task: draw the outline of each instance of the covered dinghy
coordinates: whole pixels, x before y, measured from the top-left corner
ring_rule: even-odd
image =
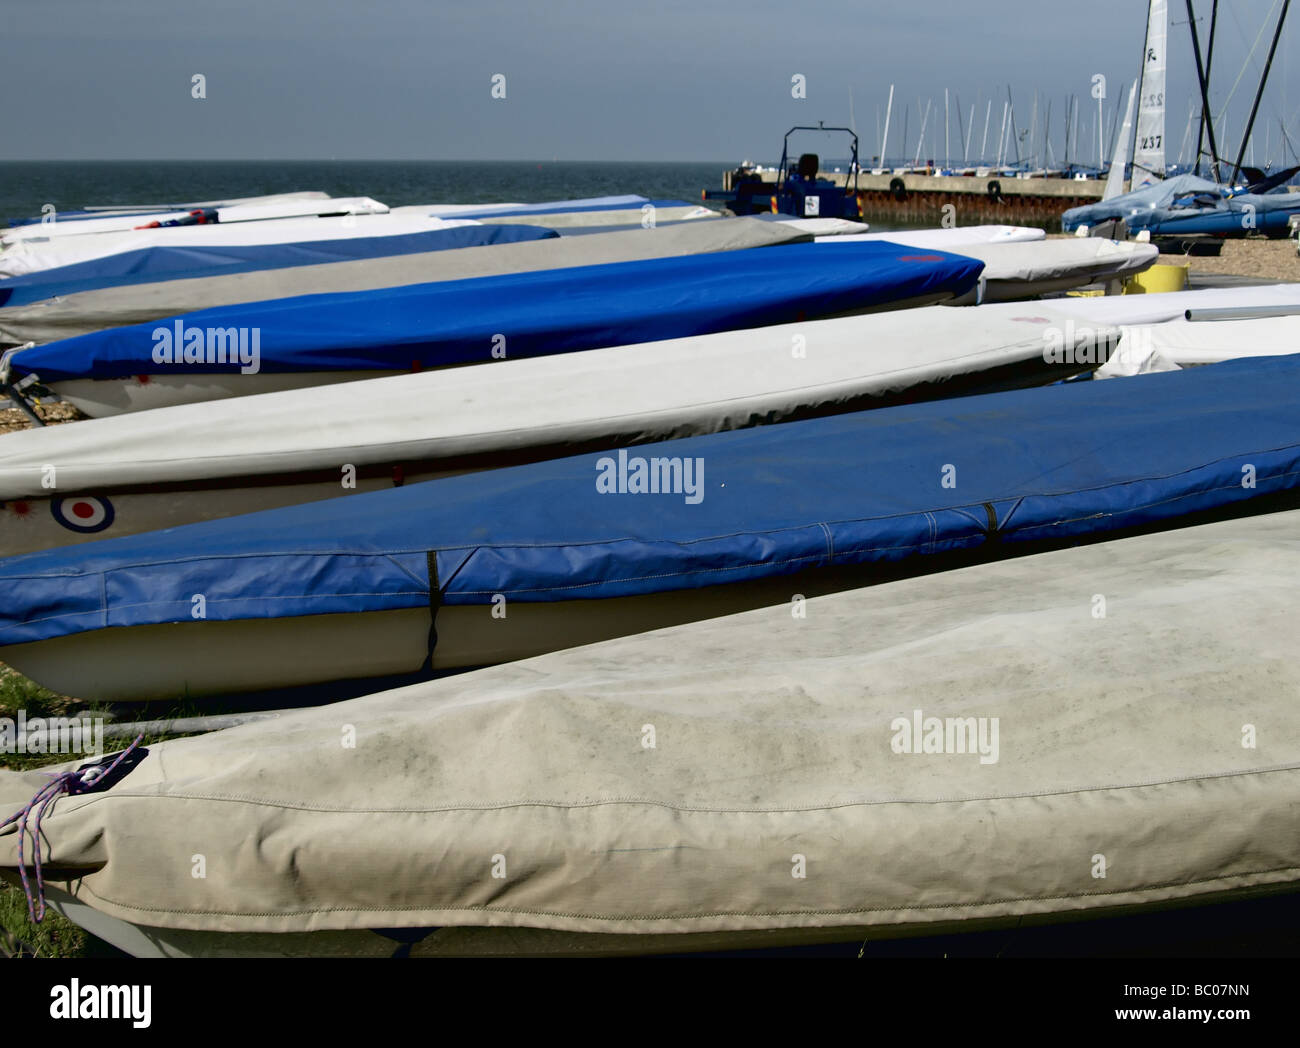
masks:
[[[1152,236],[1204,236],[1239,237],[1256,234],[1286,235],[1291,217],[1300,213],[1300,196],[1284,190],[1266,194],[1241,194],[1207,203],[1192,202],[1136,214],[1129,221],[1130,229],[1149,231]]]
[[[946,228],[898,230],[875,233],[868,232],[840,234],[829,231],[824,235],[819,233],[818,239],[841,242],[847,239],[862,241],[886,240],[915,247],[936,248],[960,253],[961,247],[969,245],[1043,241],[1046,237],[1045,229],[1004,225],[977,225]],[[835,219],[807,219],[792,221],[801,229],[808,223],[843,222]]]
[[[447,228],[470,220],[380,213],[376,214],[280,219],[272,221],[135,229],[121,232],[62,238],[49,242],[26,243],[0,252],[0,287],[8,286],[7,281],[39,275],[46,271],[105,260],[121,254],[159,247],[183,248],[238,247],[402,235]]]
[[[86,262],[54,268],[0,282],[0,306],[19,306],[83,292],[113,287],[135,287],[153,283],[422,253],[493,245],[529,242],[557,237],[557,233],[545,227],[453,221],[429,220],[432,228],[420,232],[286,243],[231,245],[154,246],[119,253]]]
[[[1038,307],[992,306],[958,313],[939,307],[877,313],[535,358],[172,407],[5,435],[0,441],[0,556],[380,489],[438,476],[556,457],[585,450],[702,434],[819,413],[843,412],[890,403],[1030,385],[1073,375],[1095,366],[1118,336],[1118,329],[1090,328]],[[1068,362],[1045,362],[1044,348],[1056,337]],[[340,491],[340,465],[355,468],[355,488]],[[57,491],[47,488],[49,463],[57,463]]]
[[[966,295],[959,304],[1010,301],[1081,287],[1094,282],[1123,279],[1149,268],[1158,258],[1158,248],[1149,244],[1120,242],[1099,238],[1046,240],[1044,230],[1009,226],[975,226],[944,229],[817,237],[819,243],[871,242],[883,240],[915,247],[935,248],[962,254],[982,261],[985,267],[981,279],[981,292]]]
[[[113,327],[134,324],[213,307],[313,294],[361,291],[436,281],[735,250],[808,240],[808,234],[775,224],[734,217],[725,221],[691,223],[529,243],[468,248],[455,253],[439,252],[291,267],[263,272],[171,280],[142,287],[113,288],[70,294],[57,300],[0,309],[0,343],[46,342]]]
[[[405,205],[393,208],[390,213],[397,215],[412,215],[459,218],[474,214],[499,216],[508,212],[523,214],[577,212],[593,210],[609,211],[638,208],[649,202],[649,198],[636,194],[622,194],[599,197],[544,201],[531,203],[509,202],[450,204],[427,204]]]
[[[1066,210],[1062,215],[1062,227],[1067,232],[1074,232],[1081,226],[1094,226],[1100,222],[1123,218],[1127,225],[1135,216],[1172,205],[1177,200],[1201,197],[1207,200],[1224,198],[1225,187],[1192,174],[1183,174],[1157,182],[1144,188],[1103,201]]]
[[[38,224],[51,221],[69,221],[84,220],[118,214],[148,214],[152,219],[158,212],[183,211],[207,207],[228,207],[236,205],[265,205],[289,201],[330,200],[329,194],[322,191],[294,191],[285,193],[239,198],[226,198],[215,200],[161,203],[88,205],[82,208],[55,212],[52,219],[44,215],[10,219],[6,225],[13,227]]]
[[[53,690],[89,699],[170,697],[415,672],[431,657],[433,668],[486,664],[853,585],[869,570],[931,570],[938,554],[963,557],[1012,552],[1122,529],[1163,524],[1300,487],[1300,357],[1279,357],[1107,382],[1087,382],[890,408],[564,458],[0,560],[0,659]]]
[[[1149,268],[1158,259],[1158,248],[1152,244],[1120,242],[1099,238],[1082,238],[964,245],[954,250],[984,263],[982,301],[989,302],[1011,301],[1081,287],[1096,282],[1125,279]]]
[[[1300,667],[1293,655],[1300,582],[1300,514],[1290,512],[1075,548],[809,600],[792,616],[790,604],[578,649],[150,747],[135,766],[84,794],[60,798],[41,820],[46,896],[67,915],[138,956],[393,955],[404,941],[412,955],[675,952],[1004,927],[1297,890],[1300,866]],[[50,779],[46,770],[0,773],[0,819],[22,808]],[[17,832],[0,830],[0,868],[16,881]],[[207,878],[184,876],[193,853],[206,855]],[[1242,746],[1243,720],[1259,726],[1257,746]],[[1105,881],[1096,879],[1096,855],[1108,857]],[[1097,593],[1107,598],[1105,618],[1093,617]]]
[[[364,292],[311,296],[220,308],[86,335],[8,354],[8,366],[15,377],[33,375],[90,415],[321,384],[397,372],[545,355],[790,322],[822,316],[931,303],[964,294],[975,285],[983,264],[965,257],[934,252],[921,255],[888,243],[782,245],[761,253],[739,252],[723,266],[709,256],[688,256],[421,284]]]
[[[599,202],[587,203],[580,201],[477,209],[472,207],[454,212],[454,217],[492,223],[531,224],[566,231],[580,232],[587,228],[650,227],[659,223],[718,218],[720,212],[681,200],[641,198],[622,203],[610,204]],[[436,210],[422,213],[437,215]]]

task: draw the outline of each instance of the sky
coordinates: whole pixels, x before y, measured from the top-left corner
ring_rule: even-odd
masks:
[[[1038,92],[1040,134],[1049,98],[1058,154],[1065,98],[1079,96],[1084,142],[1096,107],[1089,94],[1094,73],[1107,77],[1107,122],[1138,72],[1148,4],[1142,0],[982,0],[960,3],[931,0],[654,0],[463,0],[0,0],[0,96],[7,102],[0,128],[0,159],[226,159],[701,160],[777,159],[781,135],[792,124],[849,122],[851,97],[864,158],[876,154],[890,84],[896,85],[889,154],[902,153],[903,106],[908,106],[906,153],[914,153],[921,124],[918,100],[933,99],[926,154],[942,157],[943,90],[950,91],[950,140],[959,140],[956,99],[966,121],[975,104],[977,144],[991,97],[993,140],[1010,85],[1019,127],[1028,126]],[[1211,103],[1226,110],[1230,140],[1239,140],[1281,0],[1224,0]],[[1256,146],[1262,160],[1266,127],[1277,157],[1281,120],[1300,151],[1300,83],[1296,83],[1297,17],[1289,19],[1263,107]],[[1173,154],[1183,140],[1196,83],[1184,0],[1171,0],[1167,144]],[[1210,0],[1196,0],[1201,32],[1208,32]],[[792,98],[793,76],[806,77],[806,98]],[[193,98],[192,77],[203,75],[206,98]],[[504,77],[504,98],[493,98],[493,77]],[[1267,24],[1251,64],[1250,45]]]

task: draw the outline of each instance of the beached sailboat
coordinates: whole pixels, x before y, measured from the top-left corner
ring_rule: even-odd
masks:
[[[1080,323],[1047,309],[998,306],[960,313],[937,307],[800,323],[438,371],[172,407],[0,437],[0,556],[387,488],[448,475],[574,454],[580,450],[665,440],[820,414],[1047,382],[1095,367],[1119,330]],[[1046,361],[1044,351],[1056,333],[1072,363]],[[44,466],[58,462],[55,492]]]
[[[146,214],[115,213],[85,217],[79,221],[41,222],[0,229],[0,247],[6,248],[30,242],[46,242],[147,229],[181,228],[214,224],[224,225],[286,220],[294,218],[381,214],[389,212],[388,206],[368,197],[351,197],[280,201],[275,203],[241,204]]]
[[[1208,133],[1213,182],[1199,177],[1199,142],[1196,172],[1161,181],[1159,176],[1166,170],[1164,151],[1164,50],[1167,16],[1165,0],[1151,0],[1142,78],[1142,105],[1139,110],[1133,183],[1128,193],[1122,193],[1123,163],[1126,157],[1128,121],[1116,147],[1117,153],[1103,202],[1067,210],[1061,218],[1066,231],[1086,229],[1108,220],[1123,219],[1129,231],[1169,238],[1240,237],[1261,234],[1285,237],[1290,218],[1300,212],[1300,198],[1283,187],[1300,170],[1300,166],[1269,175],[1243,164],[1260,104],[1290,5],[1282,7],[1235,164],[1220,159],[1209,107],[1208,74],[1202,63],[1194,17],[1191,21],[1192,40],[1202,105],[1202,126]]]
[[[369,213],[347,210],[324,216],[277,217],[272,220],[226,220],[170,226],[151,226],[146,215],[144,225],[84,235],[85,222],[65,223],[57,237],[34,233],[0,253],[0,291],[8,285],[6,279],[99,260],[109,260],[126,253],[152,248],[211,248],[221,246],[281,245],[314,241],[401,236],[463,224],[528,226],[577,232],[639,227],[718,217],[718,213],[679,201],[648,199],[640,196],[557,201],[526,205],[421,205]],[[32,228],[53,229],[53,225],[16,230],[17,237]],[[344,203],[311,205],[319,209]],[[266,209],[253,209],[261,217]],[[251,209],[239,208],[240,215]]]
[[[0,659],[59,693],[93,700],[172,698],[488,664],[856,585],[890,571],[922,572],[969,557],[1009,554],[1132,528],[1166,526],[1300,489],[1300,357],[1245,360],[1112,382],[1081,382],[875,410],[570,457],[13,557],[0,563]]]
[[[320,238],[289,242],[148,244],[84,261],[48,268],[0,281],[0,309],[48,302],[84,292],[287,268],[402,256],[482,246],[517,243],[559,237],[553,229],[529,225],[486,224],[468,220],[423,219],[416,221],[369,215],[366,221],[349,229],[339,228],[335,237],[321,225],[309,232],[324,235]]]
[[[988,225],[818,237],[819,242],[833,243],[887,241],[919,248],[931,248],[960,253],[985,263],[979,288],[953,303],[967,305],[983,302],[999,302],[1032,298],[1045,294],[1082,287],[1092,283],[1126,279],[1149,268],[1158,258],[1158,249],[1146,244],[1116,242],[1099,238],[1075,241],[1047,240],[1045,230],[1023,227]]]
[[[551,655],[141,749],[80,794],[61,798],[33,828],[43,841],[41,881],[25,856],[31,894],[134,956],[338,956],[664,953],[868,939],[1028,925],[1296,891],[1299,860],[1300,669],[1292,656],[1300,577],[1300,515],[1292,511],[1095,544],[805,600],[792,581],[780,606]],[[49,769],[0,773],[0,816],[21,810],[50,780]],[[18,829],[0,829],[0,871],[17,881]],[[1267,731],[1268,745],[1239,746],[1243,707]],[[177,856],[207,855],[207,878],[175,875]],[[1099,892],[1094,852],[1116,857]]]
[[[537,243],[493,244],[481,247],[309,264],[260,271],[254,277],[244,273],[151,281],[145,284],[76,292],[22,306],[0,307],[0,343],[41,343],[216,307],[301,296],[363,291],[421,283],[737,250],[809,240],[810,234],[783,224],[737,218],[714,222],[692,222],[575,237],[549,238]],[[424,224],[436,217],[417,220]]]
[[[971,258],[935,252],[921,254],[886,242],[782,245],[757,252],[734,252],[724,267],[704,254],[419,284],[343,294],[306,296],[223,307],[7,352],[0,364],[0,381],[19,382],[32,376],[91,416],[442,367],[555,354],[838,315],[929,304],[964,295],[976,285],[983,264]]]

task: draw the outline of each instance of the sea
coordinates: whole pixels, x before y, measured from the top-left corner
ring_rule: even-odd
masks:
[[[721,189],[723,172],[736,166],[726,161],[674,162],[463,161],[12,161],[0,162],[0,226],[13,219],[39,217],[47,203],[60,212],[90,205],[172,203],[273,194],[301,190],[321,190],[332,196],[368,196],[393,207],[414,204],[532,202],[626,194],[698,202],[704,189]],[[874,229],[895,228],[872,222]]]

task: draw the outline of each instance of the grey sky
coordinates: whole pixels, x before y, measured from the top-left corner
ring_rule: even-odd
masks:
[[[1018,124],[1028,126],[1035,90],[1051,100],[1057,140],[1065,95],[1078,94],[1086,121],[1096,107],[1087,96],[1092,73],[1106,74],[1113,104],[1137,72],[1147,7],[1145,0],[982,0],[960,3],[931,0],[664,0],[633,4],[612,0],[477,0],[456,4],[416,0],[0,0],[0,90],[7,101],[0,146],[2,159],[388,158],[678,160],[770,159],[787,125],[847,122],[851,89],[865,155],[876,152],[877,119],[892,81],[897,85],[890,154],[901,152],[902,104],[910,105],[908,153],[916,146],[918,96],[936,100],[930,155],[941,155],[943,89],[959,95],[966,115],[979,96],[976,140],[991,95],[995,136],[1008,83],[1014,91]],[[1221,5],[1215,106],[1222,105],[1276,0],[1232,0]],[[1261,118],[1270,120],[1274,157],[1283,116],[1293,137],[1300,128],[1300,95],[1291,67],[1298,30],[1290,19]],[[1171,26],[1168,147],[1174,154],[1182,141],[1195,82],[1187,26]],[[1266,34],[1231,103],[1228,120],[1232,141],[1238,139],[1269,41]],[[808,100],[791,99],[789,78],[799,72],[808,78]],[[207,100],[191,99],[193,73],[207,76]],[[491,75],[506,75],[507,99],[491,99]],[[1172,22],[1185,23],[1184,0],[1171,0]],[[1203,29],[1208,28],[1209,0],[1197,0]]]

